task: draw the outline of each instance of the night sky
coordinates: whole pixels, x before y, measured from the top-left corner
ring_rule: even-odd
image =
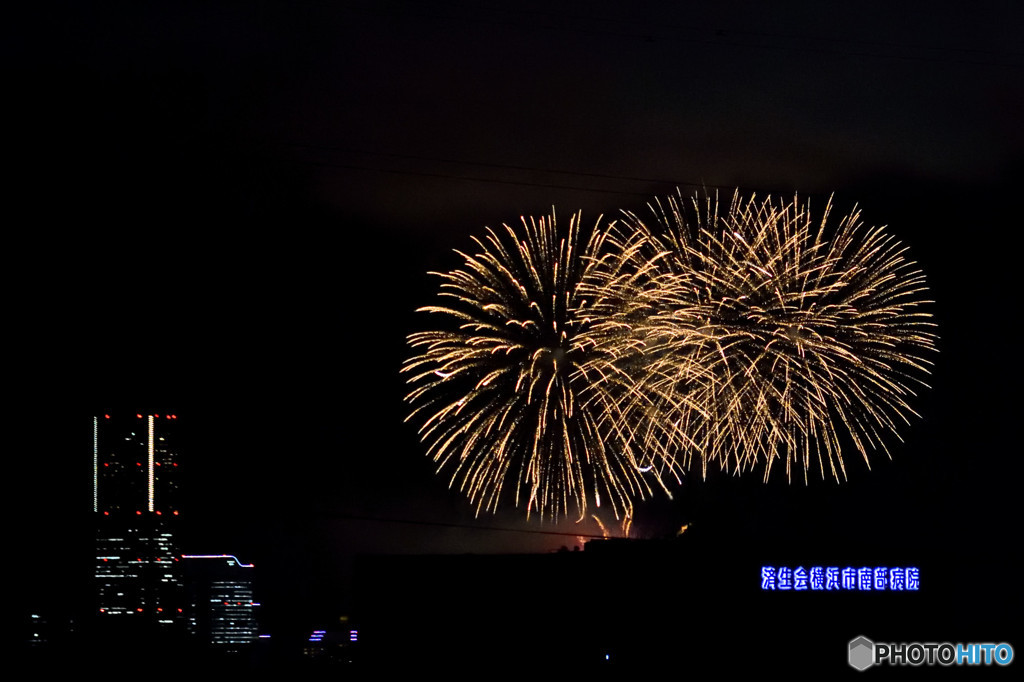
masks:
[[[258,2],[242,3],[50,3],[4,21],[3,56],[8,358],[7,454],[15,550],[33,558],[25,602],[75,600],[90,587],[91,415],[109,410],[175,411],[183,427],[185,552],[233,553],[258,566],[269,627],[306,629],[351,608],[352,557],[358,553],[527,552],[579,544],[572,533],[598,533],[594,523],[542,525],[514,509],[475,520],[471,506],[435,474],[406,416],[401,368],[407,335],[427,324],[414,310],[431,302],[438,283],[426,272],[455,267],[471,236],[524,215],[613,216],[682,187],[805,196],[820,207],[833,192],[837,212],[861,206],[866,224],[887,224],[927,275],[941,340],[932,385],[914,404],[922,416],[869,468],[849,455],[847,483],[695,477],[638,509],[637,534],[656,536],[690,521],[726,546],[756,541],[813,554],[814,543],[869,528],[882,549],[907,543],[929,562],[971,559],[989,579],[974,587],[997,614],[1020,609],[1020,589],[1002,576],[1019,573],[1019,394],[1020,186],[1024,173],[1024,10],[1005,2],[941,3],[922,15],[891,2],[675,3],[647,2]]]

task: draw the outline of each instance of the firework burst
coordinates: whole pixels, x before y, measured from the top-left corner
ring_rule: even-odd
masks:
[[[632,499],[646,497],[659,482],[647,444],[651,435],[630,425],[627,416],[654,407],[632,384],[629,352],[619,351],[625,337],[604,331],[599,342],[591,334],[595,325],[592,302],[583,293],[583,284],[600,257],[607,234],[598,223],[592,230],[583,228],[576,213],[567,231],[559,231],[553,214],[547,218],[523,220],[520,228],[488,229],[473,253],[461,253],[463,266],[448,273],[432,273],[441,278],[441,303],[419,309],[435,316],[436,329],[412,334],[407,340],[416,353],[403,367],[411,388],[407,398],[430,456],[481,512],[511,502],[543,517],[556,517],[573,513],[582,519],[589,505],[609,504],[624,525],[631,516]]]
[[[765,477],[782,461],[789,478],[815,470],[845,479],[844,449],[854,449],[864,458],[885,446],[915,414],[910,404],[930,367],[937,340],[928,307],[924,277],[900,243],[880,227],[863,227],[857,209],[830,225],[830,202],[816,219],[808,202],[741,198],[737,192],[727,207],[712,197],[672,197],[654,202],[650,220],[628,212],[612,224],[584,228],[577,213],[562,232],[553,218],[523,219],[520,228],[489,229],[457,270],[439,274],[441,303],[423,308],[439,324],[407,338],[416,354],[405,363],[411,413],[430,456],[481,512],[510,502],[542,517],[585,516],[589,505],[609,505],[625,530],[630,523],[634,501],[697,467],[705,474],[710,466],[738,473],[762,469]]]
[[[646,387],[671,429],[661,432],[663,467],[681,474],[698,458],[704,473],[710,464],[739,473],[763,467],[766,479],[774,465],[783,459],[788,477],[802,467],[804,480],[812,468],[845,479],[842,445],[852,446],[867,461],[869,451],[886,450],[885,438],[896,435],[914,412],[908,403],[927,372],[937,341],[927,308],[924,278],[901,244],[879,227],[863,227],[857,209],[829,227],[830,204],[815,221],[809,203],[740,197],[737,193],[727,208],[711,197],[687,201],[680,196],[653,203],[651,221],[626,212],[605,241],[613,247],[589,274],[590,291],[613,303],[602,310],[596,331],[626,329],[643,351],[635,382]]]

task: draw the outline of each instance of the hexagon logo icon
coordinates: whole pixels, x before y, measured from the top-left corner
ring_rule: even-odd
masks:
[[[860,636],[849,642],[848,649],[848,661],[850,666],[860,671],[865,670],[873,664],[874,654],[874,643],[865,637]]]

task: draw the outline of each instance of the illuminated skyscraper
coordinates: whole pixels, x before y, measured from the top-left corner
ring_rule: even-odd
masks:
[[[176,520],[178,515],[178,483],[177,416],[173,414],[103,414],[93,418],[93,509],[97,526],[95,567],[97,611],[105,625],[136,629],[141,624],[176,630],[185,623],[182,572],[175,537]]]
[[[253,587],[253,564],[244,564],[232,555],[183,555],[190,595],[189,630],[202,641],[228,652],[243,651],[255,642],[259,636],[255,610],[260,604],[254,600]]]

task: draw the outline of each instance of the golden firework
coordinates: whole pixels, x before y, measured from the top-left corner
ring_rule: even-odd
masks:
[[[408,342],[418,352],[402,367],[412,388],[406,399],[414,406],[408,418],[419,422],[421,438],[428,444],[428,454],[480,511],[495,511],[500,503],[511,502],[545,518],[573,513],[583,519],[589,505],[609,504],[620,521],[627,524],[634,498],[647,496],[658,482],[642,429],[635,429],[623,416],[636,405],[646,406],[645,397],[633,393],[632,379],[617,348],[601,348],[589,334],[595,321],[581,285],[597,262],[606,234],[598,221],[593,229],[582,228],[579,213],[572,217],[568,231],[559,231],[553,211],[551,217],[523,219],[520,228],[488,229],[472,254],[459,252],[464,264],[453,272],[439,273],[443,303],[419,309],[437,316],[437,328],[409,335]]]
[[[736,193],[726,208],[714,197],[672,197],[653,203],[651,221],[626,212],[605,242],[616,247],[591,274],[592,289],[619,303],[604,310],[603,328],[628,324],[632,336],[645,345],[647,364],[634,380],[650,386],[676,432],[663,466],[683,472],[698,458],[705,473],[709,465],[741,473],[762,467],[766,478],[777,461],[784,460],[788,477],[801,467],[805,481],[811,468],[846,478],[842,449],[851,446],[867,461],[869,451],[886,450],[886,437],[895,436],[914,412],[908,401],[923,384],[937,340],[927,307],[924,276],[907,254],[907,249],[881,227],[864,227],[858,209],[829,226],[830,201],[816,220],[808,202],[742,197]],[[646,313],[631,316],[622,300],[635,300]]]
[[[870,452],[883,450],[915,413],[910,404],[930,368],[937,341],[923,275],[901,244],[882,227],[864,227],[858,209],[830,224],[831,201],[816,219],[808,202],[740,196],[737,192],[727,206],[711,196],[674,196],[652,203],[650,219],[627,212],[613,223],[584,228],[577,213],[565,232],[557,227],[554,215],[488,231],[455,271],[439,274],[441,303],[419,309],[435,316],[435,328],[408,336],[415,355],[405,362],[411,411],[430,456],[481,512],[510,502],[544,518],[573,514],[582,520],[589,506],[609,505],[624,529],[629,527],[634,503],[697,467],[705,474],[710,466],[737,473],[762,470],[765,477],[783,460],[788,478],[815,470],[845,479],[844,449],[853,448],[867,461]]]

